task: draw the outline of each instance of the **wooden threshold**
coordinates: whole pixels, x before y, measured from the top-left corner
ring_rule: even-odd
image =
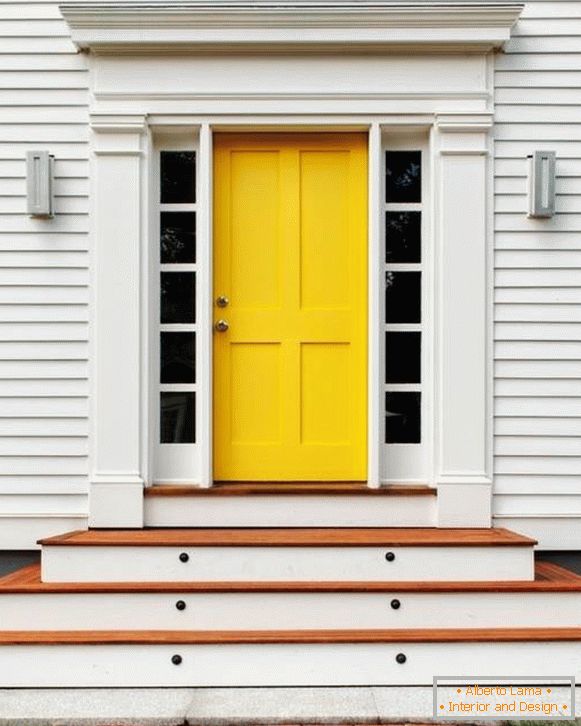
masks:
[[[132,644],[163,645],[168,644],[187,645],[242,644],[278,644],[395,643],[429,643],[444,642],[448,643],[509,642],[562,642],[581,641],[581,627],[569,628],[446,629],[344,630],[235,631],[0,631],[0,645],[128,645]]]
[[[437,489],[424,485],[393,484],[371,489],[365,482],[215,482],[213,486],[204,488],[194,485],[166,485],[162,484],[146,487],[144,491],[145,497],[224,497],[273,495],[328,496],[437,496]]]
[[[471,581],[463,582],[438,581],[434,582],[424,581],[403,582],[389,581],[380,582],[370,581],[258,582],[229,581],[213,582],[168,582],[78,583],[74,582],[42,583],[40,577],[40,565],[36,564],[25,567],[0,579],[0,594],[69,594],[96,593],[100,594],[155,593],[349,593],[357,592],[380,593],[507,593],[581,592],[581,576],[551,563],[537,562],[534,581]]]
[[[414,547],[438,546],[443,547],[477,547],[520,546],[531,547],[536,544],[535,540],[503,528],[461,529],[417,528],[238,528],[157,529],[129,530],[80,530],[39,540],[39,544],[49,546],[171,546],[198,547],[212,546],[283,547],[338,547],[342,546],[379,547],[389,546]]]

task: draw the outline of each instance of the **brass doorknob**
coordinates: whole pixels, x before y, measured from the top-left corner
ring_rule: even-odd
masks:
[[[217,332],[224,332],[228,330],[229,329],[229,325],[227,321],[222,319],[216,322],[214,327]]]

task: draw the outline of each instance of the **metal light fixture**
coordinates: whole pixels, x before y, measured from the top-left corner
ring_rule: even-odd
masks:
[[[529,165],[528,176],[528,216],[534,218],[551,218],[555,213],[555,173],[556,153],[552,151],[536,151],[527,157]]]
[[[28,151],[26,157],[27,189],[27,211],[30,216],[41,218],[52,218],[54,214],[54,156],[47,151]]]

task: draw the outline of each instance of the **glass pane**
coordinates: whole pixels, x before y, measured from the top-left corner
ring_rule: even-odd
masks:
[[[391,203],[406,203],[421,202],[421,151],[388,151],[386,155],[386,202]]]
[[[161,332],[160,359],[160,383],[195,383],[195,334],[191,332]]]
[[[161,272],[160,277],[161,298],[160,303],[161,316],[160,314],[161,323],[195,323],[195,272]]]
[[[405,443],[416,444],[421,442],[421,392],[387,392],[386,397],[386,443],[390,444]]]
[[[162,444],[175,443],[195,443],[195,392],[161,392],[160,397],[160,440]]]
[[[404,272],[386,271],[386,323],[421,323],[421,272]]]
[[[421,332],[386,332],[386,383],[421,383]]]
[[[162,212],[160,222],[160,253],[161,263],[195,263],[196,251],[196,217],[194,212]]]
[[[386,263],[421,263],[421,212],[386,212]]]
[[[195,151],[162,151],[160,157],[161,194],[160,199],[161,203],[195,203]]]

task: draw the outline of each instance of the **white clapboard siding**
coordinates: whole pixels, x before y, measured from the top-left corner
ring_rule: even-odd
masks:
[[[56,2],[0,2],[0,257],[0,510],[6,518],[13,511],[26,509],[15,502],[19,493],[33,500],[27,507],[37,515],[67,515],[62,502],[74,500],[74,513],[86,512],[86,497],[77,497],[87,491],[88,413],[88,336],[89,304],[88,211],[88,65],[86,56],[76,51]],[[56,156],[56,209],[59,216],[49,222],[29,219],[26,213],[26,150],[46,149]],[[9,495],[6,506],[1,495]]]
[[[581,374],[581,312],[581,276],[578,269],[581,256],[580,214],[581,174],[581,1],[529,0],[505,53],[496,56],[495,192],[496,228],[495,351],[495,446],[494,511],[498,523],[515,527],[529,515],[536,524],[542,547],[561,547],[566,535],[580,547],[579,524],[581,509],[581,444],[581,403],[579,381]],[[536,149],[549,149],[557,151],[556,218],[542,222],[526,219],[527,164],[524,157]]]

